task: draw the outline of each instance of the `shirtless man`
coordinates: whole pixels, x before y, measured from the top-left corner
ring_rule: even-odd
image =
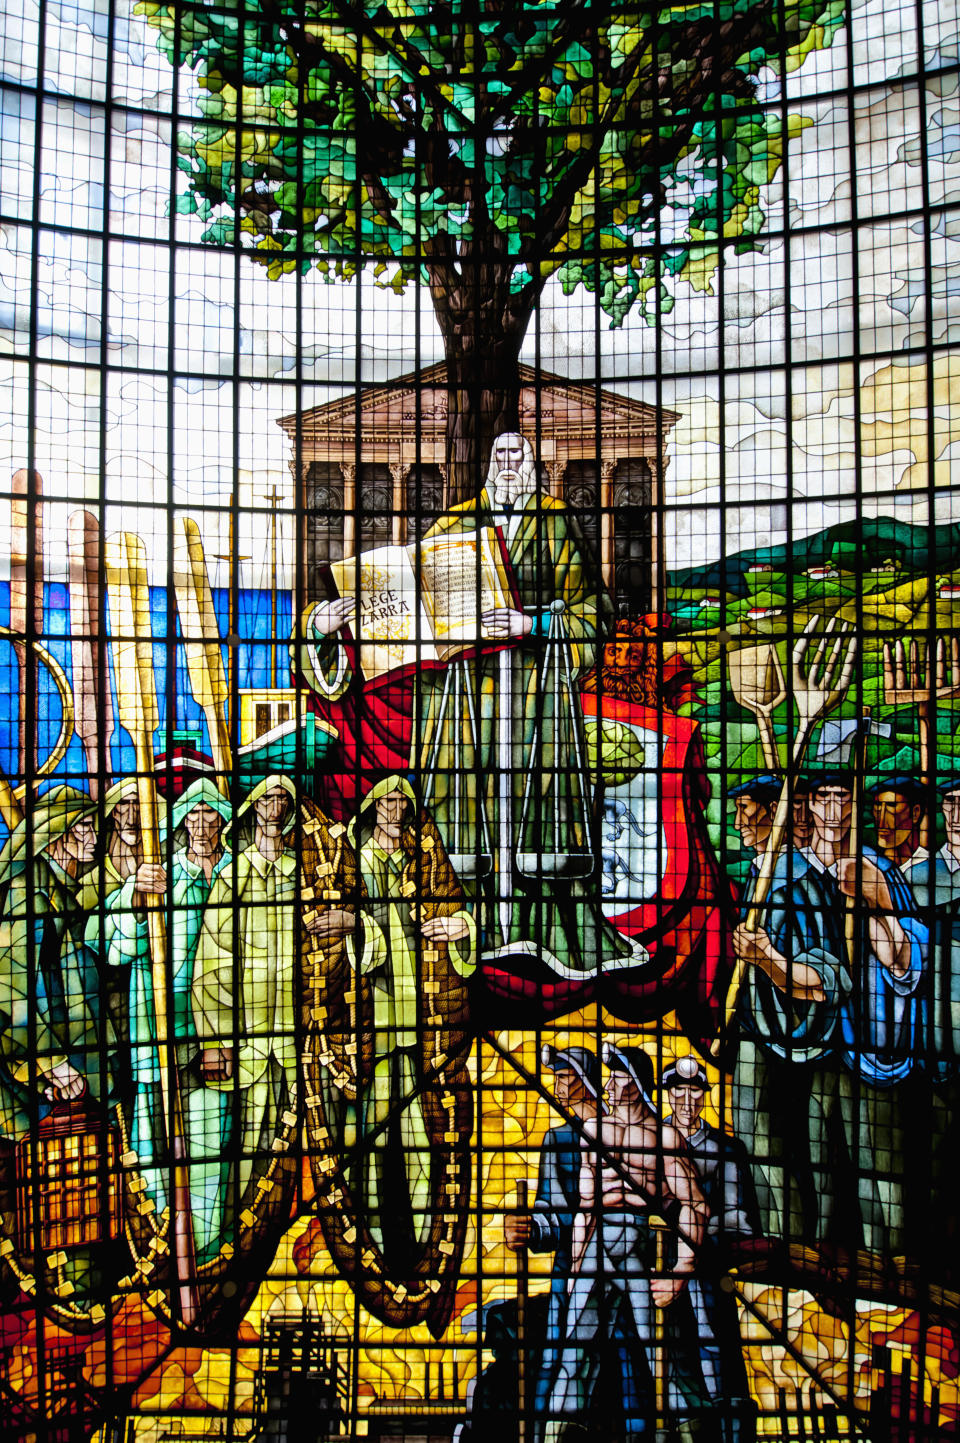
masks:
[[[653,1064],[641,1048],[604,1045],[603,1059],[610,1071],[606,1092],[611,1111],[601,1121],[598,1147],[596,1119],[585,1122],[580,1184],[580,1208],[574,1222],[570,1293],[564,1346],[548,1412],[547,1443],[561,1439],[561,1430],[588,1411],[606,1338],[638,1338],[648,1385],[638,1388],[625,1365],[623,1387],[626,1434],[648,1430],[654,1411],[652,1380],[655,1370],[655,1311],[674,1306],[695,1268],[696,1250],[705,1234],[708,1208],[680,1134],[660,1119],[651,1100],[654,1085]],[[681,1328],[667,1360],[667,1405],[673,1416],[696,1409],[699,1396],[705,1409],[710,1406],[697,1351],[679,1339],[696,1339],[696,1329]],[[670,1263],[661,1271],[656,1271],[656,1236],[650,1221],[653,1212],[669,1218],[666,1253]]]

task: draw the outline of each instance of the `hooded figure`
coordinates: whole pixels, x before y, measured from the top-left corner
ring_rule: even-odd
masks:
[[[200,1045],[193,1019],[192,998],[193,973],[204,909],[212,887],[230,867],[231,853],[222,847],[222,833],[231,816],[230,804],[210,779],[203,776],[184,791],[172,810],[173,847],[168,885],[149,896],[150,905],[162,906],[169,895],[167,946],[168,988],[168,1034],[173,1044],[180,1093],[186,1156],[190,1157],[189,1182],[196,1252],[200,1260],[217,1242],[222,1226],[222,1192],[229,1113],[228,1100],[222,1092],[204,1086],[199,1064]],[[147,919],[141,900],[143,889],[135,889],[136,875],[130,875],[108,900],[103,918],[91,917],[87,929],[88,944],[101,951],[111,975],[125,975],[129,984],[124,1010],[128,1029],[122,1043],[133,1081],[132,1103],[123,1109],[130,1142],[158,1211],[166,1205],[169,1157],[162,1101],[157,1021]]]
[[[0,854],[0,1128],[6,1138],[19,1139],[27,1133],[40,1098],[80,1098],[87,1089],[96,1098],[107,1096],[109,1080],[101,1076],[99,1045],[101,1040],[100,983],[95,958],[84,942],[84,915],[80,897],[85,872],[93,863],[96,850],[95,805],[87,795],[68,786],[58,786],[34,801],[26,818],[17,826]]]
[[[458,978],[470,977],[476,966],[476,928],[434,825],[423,813],[418,817],[415,794],[409,782],[397,775],[383,779],[369,793],[348,830],[367,895],[363,912],[363,940],[357,970],[370,981],[372,997],[372,1070],[357,1100],[357,1137],[361,1144],[355,1195],[363,1196],[372,1236],[387,1259],[403,1267],[416,1255],[431,1229],[431,1148],[420,1091],[423,1079],[420,1051],[421,1029],[434,1010],[430,997],[446,985],[451,972]]]
[[[100,920],[113,899],[124,884],[139,876],[141,883],[152,880],[152,870],[144,867],[137,778],[128,776],[114,783],[95,807],[95,820],[102,816],[97,862],[84,876],[80,897],[81,905],[89,917],[85,940],[100,954],[106,1006],[115,1035],[124,1039],[130,1030],[127,1012],[129,985],[128,965],[124,961],[117,970],[114,960],[106,961],[107,945],[100,938]],[[126,1059],[117,1056],[117,1084],[123,1092],[130,1090],[131,1082]],[[157,821],[162,827],[166,816],[166,802],[157,797]]]
[[[235,856],[213,881],[198,944],[192,988],[194,1025],[201,1044],[200,1067],[206,1086],[224,1093],[233,1129],[228,1161],[226,1229],[243,1248],[260,1245],[264,1226],[271,1218],[280,1226],[287,1219],[298,1174],[295,1157],[286,1157],[297,1140],[298,1033],[307,1020],[310,956],[318,939],[340,946],[344,933],[355,926],[350,900],[357,887],[353,865],[323,813],[282,774],[266,775],[253,789],[228,830]],[[348,906],[331,906],[334,898]]]
[[[194,1025],[202,1045],[202,1071],[207,1086],[238,1097],[237,1130],[231,1150],[237,1201],[244,1196],[259,1155],[270,1150],[280,1117],[296,1094],[295,923],[293,912],[297,887],[297,857],[289,843],[297,818],[297,790],[286,775],[264,776],[240,808],[229,834],[237,837],[235,861],[219,873],[211,888],[197,949],[193,982]]]

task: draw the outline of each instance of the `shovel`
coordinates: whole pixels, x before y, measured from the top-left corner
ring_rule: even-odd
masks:
[[[731,686],[737,703],[756,716],[764,758],[768,770],[777,773],[781,770],[781,762],[772,722],[772,712],[786,700],[785,680],[776,647],[768,643],[759,646],[738,649],[728,654],[728,669]]]

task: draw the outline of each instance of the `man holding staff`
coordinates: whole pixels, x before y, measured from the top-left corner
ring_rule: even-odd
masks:
[[[837,1091],[834,1054],[839,1032],[840,1007],[851,986],[845,957],[842,919],[835,883],[809,853],[786,846],[778,854],[758,928],[749,928],[747,913],[734,934],[734,947],[748,968],[736,1012],[739,1040],[731,1087],[731,1116],[735,1133],[747,1145],[764,1234],[788,1240],[812,1242],[824,1238],[832,1219],[833,1180],[829,1162],[832,1103]],[[743,892],[747,910],[754,897],[762,859],[771,835],[773,812],[782,784],[773,776],[760,776],[729,791],[737,807],[735,825],[756,854]],[[817,843],[817,814],[813,814],[814,847]]]

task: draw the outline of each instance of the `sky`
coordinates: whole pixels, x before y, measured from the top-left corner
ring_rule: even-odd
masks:
[[[140,530],[156,577],[166,566],[166,521],[156,509],[171,500],[200,519],[215,584],[226,582],[226,505],[237,488],[242,585],[266,582],[265,537],[277,496],[281,564],[292,551],[290,446],[275,421],[286,414],[443,358],[440,338],[426,293],[379,291],[368,272],[356,283],[327,285],[315,274],[302,287],[303,344],[297,365],[295,280],[270,281],[260,266],[211,249],[180,251],[171,270],[169,236],[198,242],[204,223],[167,213],[172,171],[171,69],[129,0],[116,0],[112,54],[108,54],[108,5],[47,3],[43,34],[45,92],[38,126],[34,93],[41,29],[31,0],[11,0],[0,23],[2,186],[0,301],[0,477],[27,463],[31,430],[48,505],[45,544],[48,577],[64,574],[66,516],[81,503],[103,500],[106,529]],[[773,74],[764,76],[764,99],[785,103],[806,121],[765,199],[769,236],[759,253],[729,258],[707,291],[674,282],[674,309],[662,324],[660,386],[656,382],[657,335],[638,314],[596,336],[593,296],[549,285],[521,358],[573,378],[587,377],[681,413],[670,442],[665,500],[667,563],[672,568],[784,539],[855,515],[858,485],[865,514],[888,514],[916,524],[954,519],[951,473],[960,448],[960,364],[950,365],[960,312],[960,85],[956,72],[960,22],[953,2],[923,5],[925,84],[917,83],[916,7],[869,1],[853,7],[851,27],[789,77],[783,98]],[[38,297],[34,401],[29,394],[30,293],[34,270]],[[193,104],[197,83],[189,73],[180,77],[180,107]],[[920,217],[925,183],[933,213],[928,237]],[[33,159],[39,133],[41,172],[35,197]],[[0,505],[0,555],[5,553],[6,508]],[[936,347],[932,381],[921,347]],[[855,87],[852,114],[844,91],[849,79]],[[412,347],[418,306],[420,349]]]

